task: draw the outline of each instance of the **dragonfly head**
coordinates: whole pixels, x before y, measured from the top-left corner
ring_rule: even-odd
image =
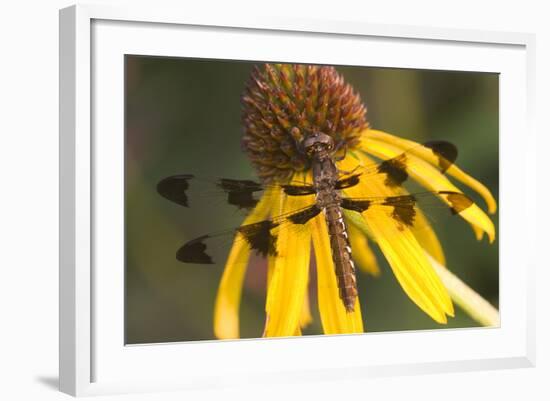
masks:
[[[334,148],[334,140],[330,136],[319,131],[316,131],[305,137],[306,138],[302,141],[301,145],[305,153],[310,157],[317,155],[327,155],[331,153]]]

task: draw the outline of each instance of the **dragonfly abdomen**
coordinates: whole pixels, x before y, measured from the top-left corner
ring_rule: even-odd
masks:
[[[354,306],[357,295],[357,289],[354,264],[352,260],[351,251],[347,230],[343,217],[340,205],[342,201],[339,192],[335,186],[338,179],[338,171],[334,162],[329,156],[321,151],[314,154],[312,162],[312,168],[317,205],[320,209],[324,210],[330,240],[331,252],[339,290],[339,294],[347,312],[354,312]]]
[[[350,245],[346,226],[339,205],[330,206],[325,209],[325,218],[327,223],[333,261],[339,289],[339,294],[348,313],[354,311],[354,306],[357,295],[357,288],[354,264],[352,258]]]

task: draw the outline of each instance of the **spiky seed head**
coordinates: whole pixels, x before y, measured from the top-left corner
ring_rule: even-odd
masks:
[[[261,67],[255,66],[242,97],[242,120],[244,131],[242,146],[256,169],[260,178],[265,182],[288,180],[295,172],[307,170],[310,166],[310,160],[300,149],[301,142],[309,134],[319,131],[331,136],[341,151],[355,147],[358,143],[361,131],[368,127],[366,116],[366,109],[359,96],[337,71],[334,67],[328,66],[290,64],[266,64]]]

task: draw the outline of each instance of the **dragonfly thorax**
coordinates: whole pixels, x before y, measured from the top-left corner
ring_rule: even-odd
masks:
[[[333,206],[339,206],[341,202],[339,191],[336,190],[335,186],[338,180],[339,175],[337,167],[331,157],[319,157],[317,152],[312,159],[312,168],[313,184],[316,194],[316,199],[318,206],[322,209]]]

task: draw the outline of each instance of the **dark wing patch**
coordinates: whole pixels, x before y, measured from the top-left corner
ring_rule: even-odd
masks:
[[[157,184],[157,192],[165,198],[171,201],[183,206],[188,207],[188,198],[186,192],[189,187],[189,180],[193,178],[194,176],[190,174],[183,174],[179,175],[176,175],[165,178]]]
[[[464,210],[468,208],[473,204],[473,200],[464,194],[456,192],[448,191],[442,191],[439,193],[445,195],[445,197],[451,204],[451,214],[457,214]]]
[[[302,225],[306,223],[311,219],[319,214],[322,210],[315,204],[286,215],[280,216],[270,220],[266,220],[251,224],[238,227],[236,232],[240,233],[254,251],[259,255],[264,257],[277,255],[276,247],[277,235],[272,232],[273,229],[281,225],[289,223]]]
[[[242,226],[236,229],[238,233],[240,233],[247,242],[251,248],[253,250],[259,255],[265,257],[268,255],[273,256],[277,256],[276,245],[277,236],[270,232],[273,228],[277,227],[278,224],[270,220],[264,220],[264,221]]]
[[[302,225],[307,223],[311,219],[319,214],[321,210],[315,203],[313,205],[294,211],[284,215],[278,216],[272,219],[242,226],[236,229],[248,243],[251,248],[259,255],[264,257],[277,255],[276,247],[277,235],[272,232],[273,229],[286,224],[298,224]]]
[[[423,144],[427,148],[431,149],[434,154],[438,159],[438,162],[441,172],[445,172],[451,165],[455,163],[458,155],[458,151],[455,145],[449,142],[443,141],[431,141]]]
[[[207,247],[204,241],[210,237],[208,235],[204,235],[188,242],[181,247],[177,252],[176,257],[178,261],[185,263],[210,264],[214,263],[211,257],[205,252]]]
[[[322,210],[315,204],[308,208],[288,216],[288,220],[295,224],[303,224],[307,223],[311,219],[319,214]]]
[[[394,158],[383,161],[378,167],[377,172],[379,173],[386,174],[385,184],[390,187],[395,187],[400,186],[403,182],[407,180],[408,174],[406,170],[407,166],[407,158],[406,154],[402,154]]]
[[[361,174],[357,174],[338,180],[335,185],[335,188],[339,190],[355,186],[356,185],[360,182],[360,178]]]
[[[222,178],[217,181],[217,186],[227,193],[227,200],[230,205],[236,206],[240,209],[252,209],[258,203],[258,199],[253,198],[254,192],[258,192],[264,189],[261,184],[250,180],[239,180]]]
[[[348,198],[343,198],[341,202],[341,207],[342,207],[349,210],[355,211],[360,213],[365,211],[369,208],[371,204],[371,200],[356,200]]]
[[[281,185],[286,195],[294,196],[311,195],[316,193],[316,192],[313,186],[309,185]]]
[[[413,195],[401,195],[388,197],[382,202],[382,206],[389,206],[393,207],[392,216],[395,219],[399,222],[411,227],[413,226],[416,213],[415,204],[416,206],[416,197]]]

